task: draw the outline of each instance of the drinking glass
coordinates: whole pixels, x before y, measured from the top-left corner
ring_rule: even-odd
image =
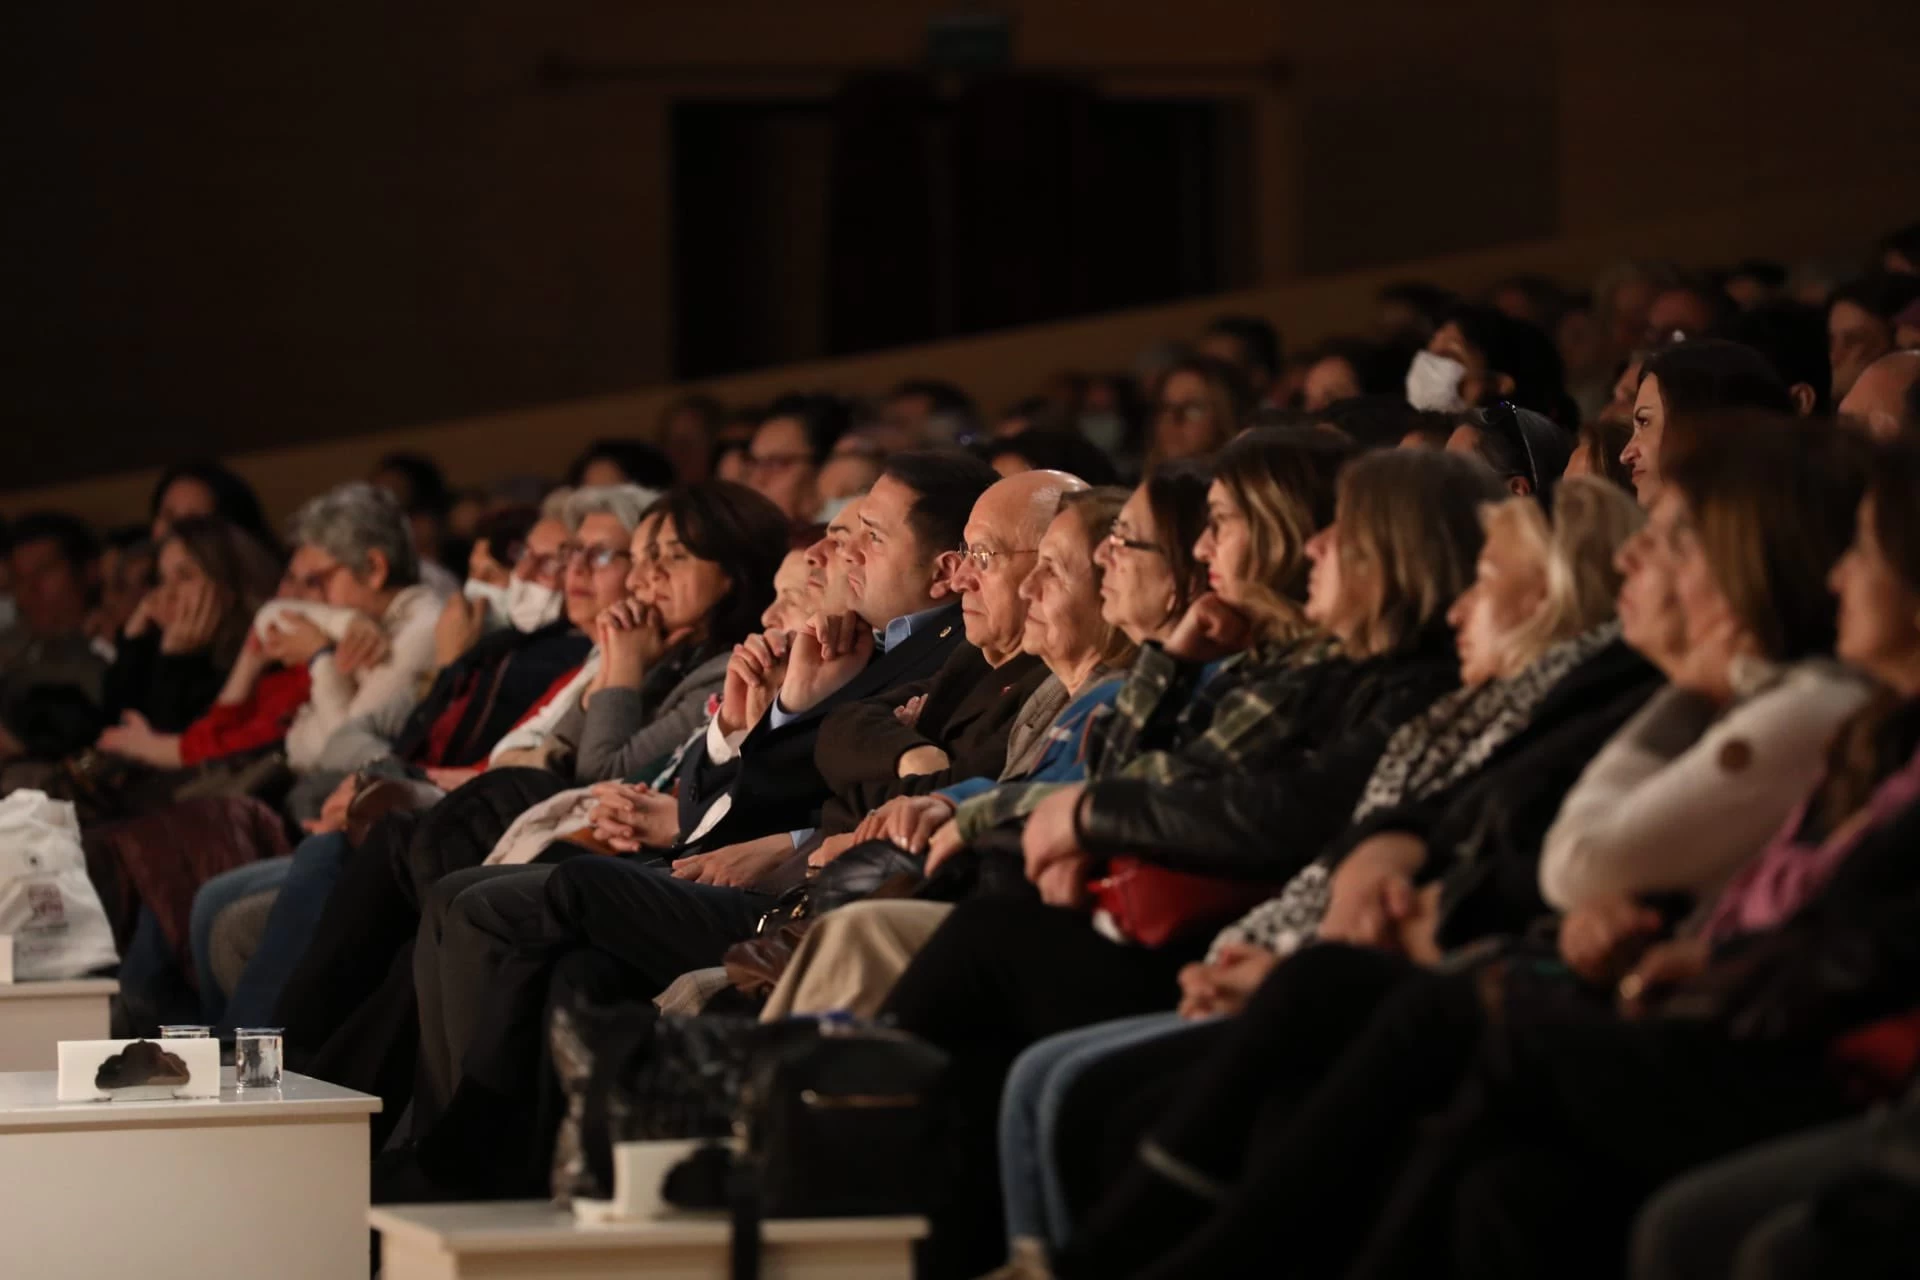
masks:
[[[165,1024],[160,1027],[161,1038],[170,1039],[208,1038],[210,1034],[210,1026],[195,1024]]]
[[[237,1028],[235,1036],[235,1086],[240,1089],[281,1087],[283,1079],[283,1041],[281,1028]]]

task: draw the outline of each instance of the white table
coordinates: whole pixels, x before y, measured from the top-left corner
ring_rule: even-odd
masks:
[[[584,1226],[543,1200],[510,1202],[380,1207],[367,1216],[382,1238],[382,1280],[611,1280],[727,1280],[729,1224],[719,1216],[679,1215],[646,1222]],[[912,1280],[912,1244],[927,1233],[925,1219],[914,1217],[768,1221],[764,1224],[761,1274],[768,1280]]]
[[[99,1040],[109,1038],[110,1002],[120,989],[114,979],[82,979],[67,981],[34,981],[0,984],[0,1072],[47,1071],[57,1070],[57,1043],[61,1040]]]
[[[128,1275],[147,1280],[256,1276],[309,1280],[358,1280],[368,1274],[369,1118],[381,1106],[379,1099],[290,1073],[280,1091],[235,1090],[227,1067],[220,1099],[59,1103],[54,1072],[0,1074],[0,1273],[58,1280]]]

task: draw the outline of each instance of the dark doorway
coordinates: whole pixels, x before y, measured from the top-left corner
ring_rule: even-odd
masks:
[[[829,102],[684,103],[674,109],[676,374],[685,379],[769,364],[870,350],[1171,300],[1249,284],[1246,122],[1242,110],[1217,100],[1108,99],[1069,79],[993,75],[945,92],[924,76],[903,73],[855,77]]]

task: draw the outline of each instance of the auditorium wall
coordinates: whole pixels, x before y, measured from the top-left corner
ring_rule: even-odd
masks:
[[[665,379],[673,350],[669,104],[681,100],[826,96],[847,70],[917,61],[930,17],[957,7],[928,0],[715,0],[697,5],[594,0],[247,5],[210,0],[198,6],[16,6],[0,57],[14,106],[0,120],[9,296],[0,321],[0,430],[8,444],[0,489],[20,489],[148,465],[188,452],[243,452],[624,391]],[[1216,96],[1245,104],[1250,124],[1251,285],[1617,227],[1919,167],[1920,117],[1905,96],[1920,38],[1920,6],[1834,0],[1817,11],[1781,0],[1740,5],[1390,0],[1296,3],[1010,0],[1016,66],[1077,73],[1116,95]],[[541,71],[564,63],[588,72],[560,83]],[[773,327],[807,334],[798,315]]]

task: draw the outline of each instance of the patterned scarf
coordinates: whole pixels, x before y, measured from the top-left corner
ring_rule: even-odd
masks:
[[[1517,675],[1447,695],[1393,733],[1353,813],[1355,824],[1375,813],[1437,794],[1481,768],[1494,752],[1526,728],[1551,690],[1578,666],[1619,636],[1619,622],[1611,621],[1553,646]],[[1278,894],[1220,932],[1209,951],[1211,960],[1227,942],[1252,943],[1284,956],[1313,940],[1330,903],[1333,864],[1323,855],[1296,874]]]

